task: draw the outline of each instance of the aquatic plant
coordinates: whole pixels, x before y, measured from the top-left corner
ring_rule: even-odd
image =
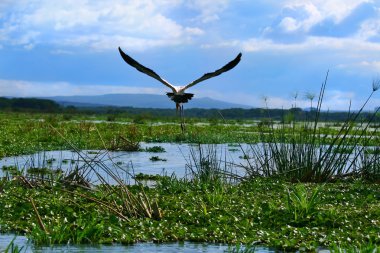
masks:
[[[258,178],[235,184],[210,187],[203,186],[197,182],[173,177],[165,177],[158,181],[156,188],[143,188],[139,185],[127,187],[134,197],[143,191],[151,202],[156,200],[161,212],[161,219],[149,218],[143,215],[131,216],[124,219],[115,212],[120,211],[125,215],[122,199],[117,199],[115,194],[109,197],[103,188],[108,186],[99,185],[89,188],[60,184],[28,188],[13,180],[2,184],[3,191],[0,195],[0,232],[14,231],[25,233],[36,244],[65,243],[110,243],[114,242],[129,243],[145,241],[167,242],[178,241],[214,242],[234,244],[240,243],[249,244],[256,241],[258,245],[266,245],[281,250],[295,251],[301,249],[312,251],[319,247],[328,247],[333,244],[345,245],[358,245],[372,241],[374,245],[380,243],[378,236],[380,224],[379,215],[379,188],[377,184],[349,183],[329,183],[320,188],[313,214],[308,218],[295,222],[293,214],[287,210],[288,188],[290,193],[297,189],[290,183],[269,178]],[[38,219],[30,200],[32,198],[47,232],[38,223]],[[315,185],[305,185],[309,201]],[[120,186],[115,185],[115,191]],[[105,208],[107,203],[110,208]]]
[[[134,141],[127,138],[121,135],[117,135],[110,141],[107,147],[108,150],[115,151],[139,151],[140,149],[140,144],[138,141]]]
[[[287,210],[293,217],[295,223],[309,219],[317,212],[316,208],[320,202],[320,195],[319,197],[320,190],[320,186],[316,187],[310,194],[309,191],[305,186],[306,185],[298,184],[291,188],[287,190],[287,197],[286,206]]]
[[[368,244],[361,244],[357,246],[343,246],[343,247],[336,245],[330,248],[330,252],[335,253],[375,253],[380,252],[380,246],[375,245],[375,244],[370,243]]]
[[[229,248],[224,252],[231,253],[252,253],[256,252],[256,246],[255,244],[241,245],[243,244],[238,244],[235,246],[229,246]]]
[[[369,148],[364,149],[364,150],[365,151],[360,153],[359,158],[356,165],[355,163],[355,165],[358,169],[357,170],[359,175],[358,176],[367,181],[376,182],[380,182],[380,147],[378,147],[378,146],[373,149]]]
[[[148,159],[153,162],[158,161],[167,161],[167,159],[160,158],[159,156],[153,156]]]
[[[199,144],[195,146],[191,146],[190,151],[189,159],[187,159],[186,169],[191,180],[204,184],[212,185],[216,184],[225,183],[230,183],[240,177],[233,173],[233,168],[232,163],[227,162],[227,155],[226,150],[223,154],[222,150],[219,154],[215,145],[201,145]]]
[[[166,152],[166,150],[161,146],[154,146],[150,147],[146,147],[144,151],[148,152],[159,153]]]

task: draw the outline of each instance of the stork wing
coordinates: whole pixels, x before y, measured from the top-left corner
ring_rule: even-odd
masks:
[[[120,47],[118,48],[121,56],[125,62],[135,68],[139,71],[148,75],[159,81],[168,87],[174,92],[176,92],[176,91],[175,87],[165,80],[163,79],[157,74],[152,70],[142,65],[132,58],[123,52]]]
[[[240,52],[235,59],[231,61],[221,68],[213,72],[204,74],[203,76],[195,80],[184,87],[181,89],[184,90],[193,86],[198,83],[208,79],[219,75],[223,73],[232,69],[233,68],[240,62],[242,54]]]

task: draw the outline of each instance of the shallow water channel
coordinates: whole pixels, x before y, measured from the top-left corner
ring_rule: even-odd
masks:
[[[62,169],[65,172],[74,170],[76,168],[87,170],[86,177],[91,180],[94,180],[94,172],[98,173],[106,179],[110,183],[115,183],[105,171],[109,169],[114,172],[126,183],[134,183],[133,176],[140,173],[154,175],[166,175],[170,176],[174,173],[176,177],[181,178],[189,174],[191,169],[195,169],[194,163],[199,162],[200,150],[203,156],[212,155],[220,162],[222,167],[240,175],[244,175],[244,170],[238,166],[247,162],[243,159],[244,153],[239,146],[229,144],[205,145],[183,144],[161,143],[142,143],[141,149],[157,146],[164,148],[165,152],[158,152],[158,153],[143,151],[134,152],[114,151],[85,150],[79,152],[67,150],[55,151],[44,151],[29,155],[7,157],[0,160],[0,168],[4,166],[16,166],[19,171],[26,171],[30,168],[48,168],[54,170]],[[0,170],[0,177],[5,176],[5,172]],[[247,145],[242,145],[243,150],[247,148]],[[91,183],[97,183],[96,180]],[[159,159],[151,158],[155,157]]]
[[[22,253],[28,253],[32,252],[39,253],[45,253],[82,252],[90,253],[111,252],[154,252],[184,253],[203,252],[211,253],[222,252],[228,252],[234,248],[224,244],[200,243],[185,242],[171,243],[163,243],[159,244],[155,243],[138,243],[131,245],[122,245],[118,244],[112,245],[64,245],[42,246],[35,246],[24,236],[19,236],[15,237],[14,235],[6,234],[0,234],[0,252],[3,252],[8,246],[11,241],[14,240],[13,244],[20,249]],[[261,246],[259,247],[255,247],[255,252],[260,253],[278,252],[276,250]]]
[[[23,246],[21,252],[26,253],[34,252],[37,253],[52,253],[75,252],[97,253],[104,252],[108,253],[131,252],[155,252],[182,253],[205,252],[212,253],[221,252],[225,252],[229,249],[228,245],[223,244],[199,243],[184,242],[176,243],[166,243],[162,244],[148,243],[138,243],[131,245],[122,245],[118,244],[114,245],[66,245],[44,246],[35,246],[29,242],[27,238],[23,236],[14,237],[14,235],[0,235],[0,252],[3,252],[11,241],[15,238],[14,245],[17,245],[19,249]],[[254,252],[263,253],[275,252],[275,250],[263,247],[256,247]]]

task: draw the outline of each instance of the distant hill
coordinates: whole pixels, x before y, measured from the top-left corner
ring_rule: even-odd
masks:
[[[45,99],[49,99],[66,106],[72,105],[78,107],[112,106],[123,107],[148,108],[158,108],[162,109],[167,108],[171,109],[175,107],[174,103],[167,96],[163,95],[141,94],[105,94],[107,95],[85,96],[64,96],[44,97]],[[186,108],[220,109],[237,108],[243,108],[247,109],[252,107],[246,105],[236,104],[226,102],[209,98],[193,98],[186,106]]]

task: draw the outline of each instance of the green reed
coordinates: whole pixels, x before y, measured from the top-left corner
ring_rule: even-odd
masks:
[[[364,146],[369,144],[377,132],[372,132],[368,136],[367,131],[380,108],[375,111],[369,120],[360,123],[356,127],[354,123],[359,121],[361,113],[374,93],[379,88],[376,81],[374,81],[373,89],[369,96],[358,112],[349,112],[345,121],[334,135],[322,132],[319,126],[321,122],[320,116],[322,103],[327,82],[327,74],[326,79],[322,85],[319,96],[317,107],[313,116],[306,121],[298,123],[292,122],[290,126],[283,122],[278,129],[274,129],[273,123],[269,128],[269,132],[267,127],[260,132],[260,140],[258,144],[252,144],[247,152],[247,157],[253,157],[246,166],[247,174],[251,176],[267,176],[265,177],[277,176],[295,182],[324,182],[341,179],[352,174],[358,159],[364,151]]]

